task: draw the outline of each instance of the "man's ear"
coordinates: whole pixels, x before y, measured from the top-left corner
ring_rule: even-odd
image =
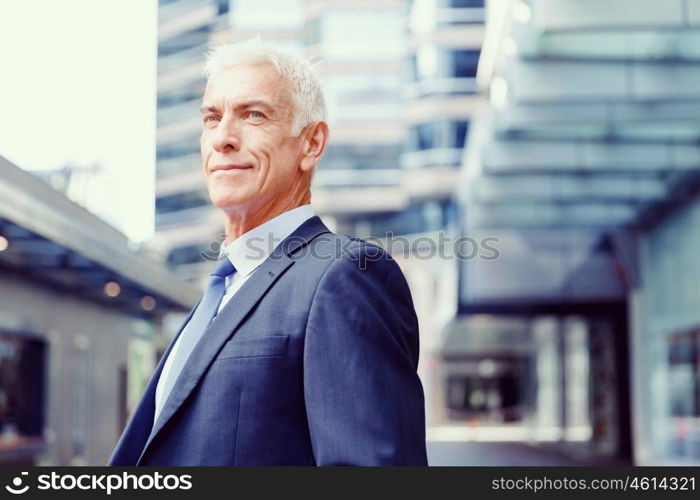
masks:
[[[303,146],[300,165],[301,170],[305,172],[311,172],[319,162],[328,142],[329,136],[329,127],[325,121],[319,121],[305,130],[303,134]]]

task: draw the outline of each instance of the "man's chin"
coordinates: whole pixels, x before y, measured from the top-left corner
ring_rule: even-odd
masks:
[[[237,197],[225,196],[211,196],[212,205],[217,208],[226,212],[234,212],[246,206],[250,200],[246,198],[235,196]]]

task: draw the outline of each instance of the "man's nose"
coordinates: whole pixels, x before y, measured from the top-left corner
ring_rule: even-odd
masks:
[[[240,129],[235,120],[225,119],[224,117],[217,128],[212,142],[214,149],[218,152],[236,151],[240,150]]]

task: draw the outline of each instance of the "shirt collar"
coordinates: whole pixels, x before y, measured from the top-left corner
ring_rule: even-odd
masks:
[[[304,222],[315,215],[309,203],[283,213],[241,235],[229,245],[222,243],[220,252],[220,256],[225,254],[233,264],[239,274],[245,276],[253,272],[273,251],[283,240],[289,236]]]

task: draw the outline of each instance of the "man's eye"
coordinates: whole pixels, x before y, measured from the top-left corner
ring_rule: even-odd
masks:
[[[256,119],[260,119],[265,117],[265,116],[262,112],[258,111],[250,111],[248,114],[249,117]]]
[[[204,122],[206,123],[216,121],[214,120],[218,121],[218,117],[217,117],[213,115],[209,115],[204,117]]]

